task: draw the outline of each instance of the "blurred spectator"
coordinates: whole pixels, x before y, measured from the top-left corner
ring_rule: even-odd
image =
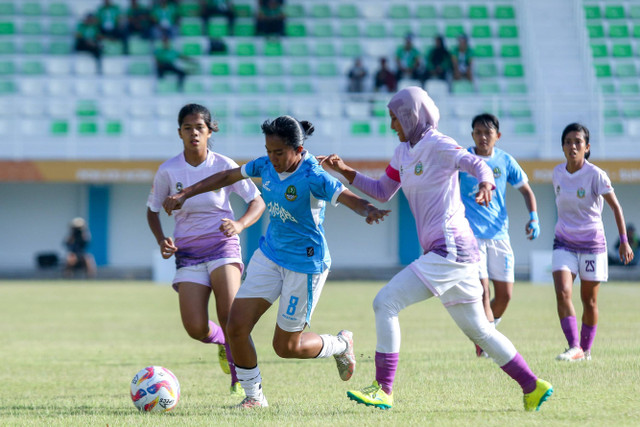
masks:
[[[228,50],[228,48],[226,44],[222,38],[211,37],[209,40],[209,54],[212,55],[219,55],[226,54]]]
[[[170,3],[166,0],[158,0],[157,4],[151,9],[152,33],[154,39],[160,39],[166,36],[173,39],[178,33],[179,16],[176,4]]]
[[[63,273],[65,277],[73,277],[74,273],[79,270],[83,270],[88,278],[92,278],[96,277],[96,266],[94,256],[88,252],[88,248],[91,238],[86,222],[83,218],[78,217],[72,220],[70,226],[69,234],[64,243],[68,252]]]
[[[103,0],[103,4],[97,9],[97,15],[99,23],[100,31],[103,37],[112,40],[119,40],[122,44],[125,55],[128,54],[127,34],[124,20],[118,5],[113,4],[111,0]]]
[[[626,229],[627,233],[628,242],[633,252],[634,256],[633,260],[627,265],[631,266],[638,265],[639,261],[640,243],[635,228],[633,224],[628,224]],[[609,255],[608,259],[610,265],[624,265],[621,261],[618,253],[620,245],[620,239],[618,239],[615,245],[616,253],[614,256]]]
[[[441,35],[435,37],[434,41],[434,45],[429,51],[426,56],[425,75],[424,80],[433,79],[438,79],[448,81],[450,81],[452,68],[451,63],[451,55],[448,49],[447,49],[445,41]]]
[[[406,34],[403,45],[398,47],[396,53],[396,66],[397,64],[396,79],[398,81],[404,78],[417,80],[421,80],[422,76],[420,72],[420,53],[413,43],[413,34]]]
[[[348,92],[359,93],[364,91],[364,80],[368,74],[368,70],[364,66],[362,62],[361,58],[356,58],[353,65],[349,70],[347,75],[348,77]]]
[[[397,84],[395,73],[391,71],[388,67],[386,58],[382,57],[380,59],[379,68],[376,72],[374,76],[374,90],[377,92],[384,88],[388,92],[395,92]]]
[[[157,77],[161,79],[168,73],[176,74],[178,78],[178,88],[181,92],[184,86],[184,82],[187,72],[177,64],[180,59],[191,62],[195,62],[195,60],[180,53],[172,47],[170,38],[165,35],[162,39],[162,44],[154,51],[154,56],[156,63],[156,69]]]
[[[75,35],[75,39],[74,50],[78,52],[89,52],[96,60],[98,73],[101,74],[102,65],[101,61],[102,55],[102,50],[101,36],[97,17],[92,13],[86,15],[84,19],[79,23]]]
[[[142,38],[146,39],[150,39],[152,35],[152,27],[151,12],[149,8],[139,3],[138,0],[130,0],[130,5],[127,11],[127,29],[128,35],[137,35]]]
[[[233,35],[233,29],[235,18],[235,13],[232,1],[230,0],[200,0],[200,15],[203,20],[204,28],[207,29],[208,22],[211,17],[224,16],[227,18],[229,33]]]
[[[471,81],[473,80],[472,69],[472,53],[468,43],[468,39],[466,35],[460,35],[458,38],[458,46],[453,49],[451,57],[453,72],[453,80],[466,80]]]
[[[284,36],[285,20],[284,8],[281,1],[275,0],[268,0],[266,1],[259,1],[258,11],[256,17],[256,32],[258,35],[275,36]]]

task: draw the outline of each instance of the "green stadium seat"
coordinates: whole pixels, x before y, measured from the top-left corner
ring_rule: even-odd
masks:
[[[38,40],[33,40],[31,41],[25,41],[22,46],[22,53],[29,55],[43,55],[46,51],[45,47],[42,41]]]
[[[358,7],[354,4],[349,4],[339,3],[337,7],[336,16],[343,19],[355,19],[359,17],[359,11]]]
[[[49,34],[57,36],[70,36],[73,34],[73,30],[71,26],[65,21],[52,21],[49,26],[48,29]]]
[[[471,19],[487,19],[489,18],[489,14],[488,9],[486,5],[470,5],[469,8],[468,17]]]
[[[484,25],[473,25],[471,29],[471,37],[475,39],[480,38],[490,38],[492,37],[492,33],[490,25],[486,25],[482,24]]]
[[[506,92],[509,94],[516,95],[528,94],[528,89],[526,83],[522,82],[510,82],[507,84],[507,88]]]
[[[519,45],[502,45],[501,48],[501,57],[506,58],[518,58],[521,56],[521,52],[520,47]]]
[[[327,19],[332,17],[332,12],[330,6],[327,4],[314,4],[311,8],[311,17],[312,17],[316,19]]]
[[[236,72],[238,76],[256,76],[257,74],[257,68],[255,63],[251,62],[244,62],[238,64]]]
[[[603,125],[603,131],[606,136],[620,136],[624,135],[624,126],[622,122],[610,121],[606,121]]]
[[[359,121],[355,121],[351,123],[351,135],[358,137],[363,136],[367,136],[371,135],[372,129],[371,130],[371,125],[369,122]]]
[[[15,82],[12,80],[3,80],[5,81],[0,81],[0,94],[13,94],[17,92],[17,88]]]
[[[80,136],[96,136],[98,133],[98,125],[96,122],[92,121],[83,121],[79,122],[77,127],[77,131]]]
[[[612,82],[605,82],[600,85],[600,89],[601,93],[606,95],[615,94],[616,92],[615,84]]]
[[[388,13],[388,17],[394,19],[408,19],[411,17],[410,12],[408,5],[402,4],[393,4],[389,6]]]
[[[498,37],[501,38],[517,38],[518,36],[518,27],[514,25],[500,25],[498,31]]]
[[[295,82],[292,86],[292,92],[298,94],[310,94],[315,92],[313,87],[311,83],[307,82]]]
[[[329,22],[318,22],[320,23],[316,23],[313,27],[313,34],[311,34],[315,37],[332,37],[333,35],[333,27],[331,23]]]
[[[15,6],[13,2],[1,2],[0,5],[0,16],[9,15],[14,15],[16,12]]]
[[[596,77],[601,78],[607,78],[612,76],[612,73],[610,64],[604,63],[600,63],[602,64],[596,64],[594,65]]]
[[[305,12],[304,8],[302,4],[288,4],[288,3],[284,5],[284,9],[285,15],[289,18],[302,18],[305,16]]]
[[[449,19],[461,19],[464,17],[462,7],[457,5],[446,4],[442,6],[441,14],[442,18]]]
[[[23,3],[21,8],[21,12],[23,15],[34,16],[38,16],[42,15],[42,7],[40,3],[32,2],[26,2],[24,3]]]
[[[436,9],[433,5],[423,4],[419,4],[416,8],[415,12],[415,16],[421,20],[427,20],[431,19],[432,20],[437,18],[437,14]]]
[[[255,15],[252,4],[250,3],[240,3],[236,2],[233,6],[236,16],[246,18],[253,18]]]
[[[155,89],[155,93],[159,95],[168,95],[177,94],[179,91],[178,83],[177,79],[173,78],[169,77],[171,78],[166,78],[158,79],[156,83]]]
[[[290,75],[295,76],[309,76],[311,73],[310,67],[308,63],[304,62],[296,62],[291,64],[290,71]]]
[[[497,5],[495,8],[494,13],[494,17],[497,19],[515,19],[515,10],[513,6],[509,5]]]
[[[471,94],[475,93],[475,89],[472,82],[465,80],[454,80],[452,83],[452,93],[458,95],[464,95]]]
[[[279,62],[267,62],[269,63],[265,63],[262,69],[262,74],[266,76],[280,76],[284,75],[284,70],[283,65]]]
[[[634,63],[624,63],[622,64],[616,64],[615,69],[615,76],[624,78],[627,77],[636,77],[637,75],[637,71],[636,67]]]
[[[621,95],[630,95],[635,96],[640,95],[640,86],[638,83],[634,82],[630,82],[628,83],[622,83],[619,85],[618,92]]]
[[[633,37],[636,38],[640,38],[640,24],[634,24],[633,27]]]
[[[612,48],[612,55],[613,57],[622,58],[631,58],[633,55],[633,49],[631,44],[614,44]]]
[[[261,124],[257,123],[249,122],[247,123],[243,123],[241,127],[241,133],[244,135],[259,135],[262,133]]]
[[[528,103],[518,102],[519,103],[514,103],[508,106],[508,110],[507,112],[511,117],[518,118],[528,118],[532,116],[532,111]]]
[[[51,3],[48,8],[47,12],[49,16],[60,17],[67,17],[72,16],[72,14],[68,4],[66,3],[58,2],[56,3]]]
[[[625,14],[624,6],[620,5],[606,5],[605,8],[605,17],[608,19],[623,19],[626,17]]]
[[[13,61],[0,61],[0,75],[4,76],[9,75],[11,75],[15,73],[15,65]]]
[[[232,87],[230,83],[228,82],[224,82],[216,81],[211,84],[211,91],[212,93],[221,94],[228,94],[232,92]]]
[[[388,113],[388,108],[385,102],[377,101],[373,103],[372,110],[372,116],[377,117],[386,117]]]
[[[254,117],[258,117],[261,113],[260,108],[258,104],[254,102],[250,103],[243,103],[238,106],[236,111],[236,115],[240,117],[246,117],[244,118]]]
[[[464,26],[461,24],[447,24],[445,27],[445,37],[450,38],[456,38],[461,35],[465,34]]]
[[[253,37],[255,34],[255,25],[253,20],[238,19],[234,25],[233,32],[234,36],[245,37]]]
[[[188,56],[200,56],[204,54],[204,49],[202,45],[200,43],[196,42],[186,42],[182,43],[182,54]]]
[[[605,104],[603,107],[603,117],[608,118],[615,118],[619,117],[620,113],[620,112],[617,105],[615,104]]]
[[[20,33],[24,35],[42,35],[44,32],[43,27],[41,21],[26,21],[22,23],[20,29]]]
[[[200,18],[187,18],[182,19],[179,24],[179,32],[181,36],[199,36],[203,35],[203,24]]]
[[[614,38],[625,38],[629,37],[629,30],[627,25],[625,24],[618,24],[614,25],[610,25],[609,28],[609,37]]]
[[[519,135],[534,135],[536,132],[536,128],[534,123],[530,122],[517,122],[514,126],[514,134]]]
[[[268,82],[265,87],[265,92],[269,94],[283,94],[287,92],[286,86],[283,82],[277,81],[279,82]]]
[[[131,37],[129,40],[129,55],[135,56],[136,55],[152,55],[152,46],[150,42],[141,38],[135,37]]]
[[[417,33],[420,38],[428,38],[432,39],[438,35],[440,34],[439,30],[437,25],[433,24],[423,24],[425,25],[420,25],[419,24]]]
[[[269,57],[278,56],[282,56],[283,54],[283,47],[281,42],[277,41],[265,41],[263,53],[266,56],[271,56]]]
[[[605,34],[603,25],[599,24],[590,24],[588,25],[587,26],[587,30],[590,38],[600,38],[604,37]]]
[[[519,78],[524,76],[524,68],[522,64],[518,63],[508,63],[510,64],[505,64],[503,72],[503,76],[505,77],[509,77],[510,78],[515,77]]]
[[[182,17],[195,17],[199,16],[200,12],[200,7],[197,1],[193,1],[183,0],[178,3],[178,14]]]
[[[629,17],[632,19],[636,20],[640,20],[640,4],[633,4],[629,6]]]
[[[291,37],[306,37],[307,33],[305,23],[297,22],[293,22],[287,21],[285,25],[285,32],[286,36]]]
[[[492,78],[497,76],[498,74],[497,68],[495,64],[491,62],[491,63],[484,62],[482,63],[478,63],[475,67],[475,73],[478,77],[483,78]]]
[[[358,25],[354,23],[343,23],[340,25],[340,29],[339,33],[341,37],[348,38],[352,38],[359,37],[360,33],[360,31]]]
[[[186,79],[183,91],[187,94],[201,94],[206,92],[206,88],[204,82],[200,80]]]
[[[127,74],[134,76],[149,76],[153,74],[152,66],[149,62],[143,61],[135,61],[129,63],[127,70]]]
[[[243,43],[238,43],[235,48],[235,54],[239,56],[255,56],[256,52],[256,48],[254,44],[250,42],[247,42]]]
[[[72,45],[70,39],[65,41],[52,41],[49,46],[48,53],[54,55],[67,55],[71,54],[73,50]]]
[[[640,104],[635,102],[631,103],[625,102],[622,106],[622,113],[625,117],[630,118],[640,118]]]
[[[594,44],[596,43],[592,44],[591,45],[592,56],[595,58],[607,57],[608,55],[608,49],[606,44]]]
[[[51,122],[50,132],[52,136],[62,136],[67,135],[69,130],[69,126],[68,121],[64,120],[55,120]]]
[[[287,46],[286,51],[287,55],[295,57],[303,56],[307,56],[309,53],[309,49],[307,44],[303,42],[290,42]]]
[[[103,52],[105,56],[112,56],[123,55],[124,51],[122,43],[120,41],[110,40],[108,39],[103,41]]]
[[[24,75],[46,75],[46,69],[44,65],[41,61],[25,61],[21,66],[20,72]]]
[[[5,22],[0,22],[0,35],[11,35],[15,34],[15,26],[14,22],[10,21],[3,21]]]
[[[478,92],[482,94],[489,95],[495,95],[500,94],[501,90],[500,86],[498,82],[494,80],[484,80],[479,82],[478,83]]]
[[[330,42],[325,42],[327,43],[318,43],[316,44],[314,54],[319,57],[332,57],[336,55],[335,48],[334,44]]]
[[[13,54],[16,52],[15,43],[11,40],[0,40],[0,55],[8,55]]]
[[[211,64],[210,73],[211,75],[218,76],[229,76],[230,74],[230,67],[228,63],[224,62],[215,62]]]
[[[333,77],[338,75],[338,70],[336,65],[332,62],[320,62],[322,63],[318,63],[316,70],[316,75],[328,77]]]
[[[79,100],[76,105],[76,115],[79,117],[94,117],[98,116],[98,106],[96,101],[90,100]]]
[[[473,54],[475,57],[480,58],[493,58],[494,56],[494,48],[492,44],[479,44],[472,48]]]
[[[585,18],[588,19],[600,19],[602,16],[600,7],[597,5],[585,5],[584,8],[585,14]]]
[[[229,35],[229,26],[227,21],[223,16],[222,18],[218,17],[214,17],[209,20],[207,27],[207,36],[214,38],[218,38],[225,37]]]
[[[383,38],[387,36],[385,23],[377,23],[367,23],[365,29],[365,35],[370,38]]]
[[[354,58],[362,56],[363,51],[361,45],[357,42],[346,42],[341,44],[342,48],[340,55],[347,57]]]
[[[406,37],[407,34],[413,33],[413,31],[410,23],[400,22],[396,22],[392,23],[392,33],[393,37],[398,38],[402,38]]]
[[[105,132],[107,136],[121,136],[121,135],[123,131],[123,126],[121,122],[116,120],[110,120],[105,123]]]

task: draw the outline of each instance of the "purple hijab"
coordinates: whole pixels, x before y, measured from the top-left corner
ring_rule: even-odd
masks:
[[[388,104],[388,108],[392,111],[399,121],[406,138],[413,145],[422,139],[422,138],[431,128],[437,128],[440,115],[439,111],[433,100],[429,96],[421,87],[413,86],[401,90],[396,94],[392,98]]]

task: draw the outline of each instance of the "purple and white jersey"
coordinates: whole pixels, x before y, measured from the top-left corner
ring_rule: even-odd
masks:
[[[240,258],[239,236],[226,237],[219,229],[223,218],[235,219],[228,196],[233,192],[237,193],[247,204],[261,194],[251,180],[242,180],[218,190],[197,195],[187,200],[181,209],[172,212],[175,219],[174,239],[178,250],[176,254],[176,264],[178,268],[202,263],[221,258]],[[160,166],[155,176],[153,185],[146,204],[151,211],[158,212],[162,209],[162,203],[167,196],[172,195],[218,172],[239,167],[232,159],[209,150],[205,161],[197,166],[192,166],[185,161],[184,152],[168,160]]]
[[[558,218],[555,229],[554,249],[563,249],[574,252],[595,254],[607,251],[602,215],[604,200],[602,195],[613,191],[610,179],[604,171],[585,160],[584,164],[581,169],[572,174],[566,171],[566,163],[555,166],[553,173],[553,183],[556,199]]]
[[[424,136],[413,148],[409,143],[401,143],[396,149],[392,160],[386,172],[388,177],[400,183],[409,203],[412,212],[416,220],[418,237],[424,253],[432,252],[456,262],[471,263],[480,261],[476,240],[465,216],[465,210],[460,195],[458,171],[463,170],[477,177],[480,182],[486,181],[494,184],[493,173],[483,160],[462,149],[453,139],[432,128]]]

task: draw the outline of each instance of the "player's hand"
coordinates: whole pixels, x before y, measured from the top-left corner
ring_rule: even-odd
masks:
[[[481,182],[479,185],[479,189],[476,195],[475,200],[477,204],[484,206],[488,206],[492,199],[492,195],[493,185],[488,182]]]
[[[620,260],[626,265],[631,262],[634,258],[634,254],[632,249],[628,242],[625,242],[620,244],[619,249]]]
[[[223,218],[221,226],[219,228],[220,231],[223,232],[226,237],[231,237],[231,236],[240,234],[245,228],[240,222],[232,220],[227,218]]]
[[[536,239],[539,235],[540,233],[540,229],[539,222],[534,220],[530,220],[527,224],[525,228],[527,239],[532,240]]]
[[[161,241],[159,242],[161,254],[164,259],[169,259],[178,249],[175,245],[171,237],[166,237]]]
[[[168,215],[172,215],[172,211],[181,209],[185,199],[181,192],[173,195],[168,196],[163,202],[163,207]]]
[[[366,221],[368,224],[379,223],[379,221],[384,221],[384,217],[388,215],[391,211],[392,210],[381,210],[373,206],[372,206],[368,209],[367,214]]]
[[[346,169],[346,165],[342,159],[336,154],[332,154],[327,156],[315,156],[320,165],[324,165],[337,172],[341,172]]]

